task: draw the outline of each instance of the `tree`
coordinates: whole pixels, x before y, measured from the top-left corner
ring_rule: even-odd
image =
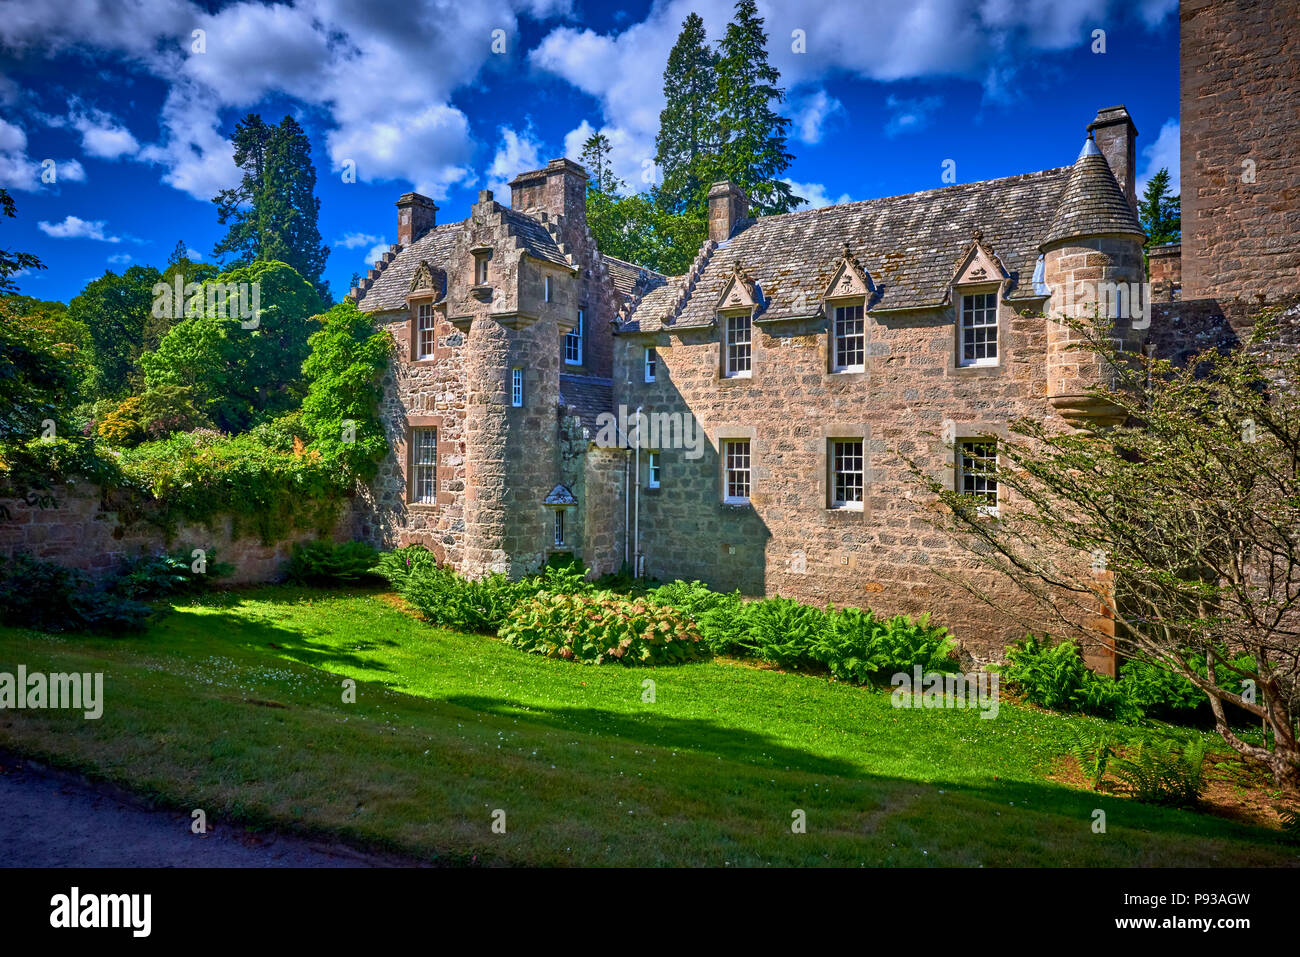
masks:
[[[330,250],[322,244],[318,224],[320,201],[315,195],[316,174],[306,133],[292,117],[285,116],[278,127],[267,126],[258,114],[250,114],[238,123],[233,138],[235,163],[245,172],[238,187],[221,191],[212,201],[218,206],[218,222],[229,227],[226,235],[214,248],[215,256],[234,255],[234,265],[246,265],[256,260],[285,262],[314,285],[322,296],[327,294],[321,276]]]
[[[626,183],[614,175],[610,159],[611,145],[607,137],[600,133],[594,133],[584,142],[581,158],[582,163],[589,173],[588,191],[608,196],[612,196],[626,187]]]
[[[177,286],[178,280],[181,289],[192,283],[203,283],[214,278],[220,271],[214,264],[189,259],[189,249],[183,241],[178,241],[168,260],[168,266],[163,272],[161,282],[173,291]],[[150,316],[146,319],[144,333],[143,352],[154,352],[170,328],[181,316],[177,310],[151,310]]]
[[[729,179],[746,190],[755,214],[768,215],[792,211],[803,202],[781,178],[793,159],[786,147],[786,134],[792,122],[778,114],[773,106],[784,101],[784,90],[777,86],[781,74],[768,61],[764,20],[758,16],[754,0],[738,0],[734,18],[720,44],[715,95],[719,129],[719,151],[713,180]]]
[[[39,314],[25,313],[17,308],[16,299],[0,298],[0,444],[21,444],[48,434],[47,423],[53,423],[55,436],[70,433],[68,414],[77,400],[82,371],[76,362],[76,347],[60,336],[56,321]]]
[[[1148,237],[1146,248],[1180,240],[1181,232],[1181,201],[1179,196],[1173,195],[1170,189],[1170,175],[1167,168],[1162,168],[1150,179],[1139,203],[1139,216],[1142,226]]]
[[[657,199],[666,212],[678,213],[707,204],[707,191],[711,183],[720,139],[717,94],[717,56],[707,43],[703,19],[692,12],[683,23],[681,32],[669,55],[664,75],[665,106],[660,115],[660,131],[656,138],[656,164],[663,175]]]
[[[1092,624],[1102,617],[1112,618],[1121,651],[1181,676],[1206,693],[1221,737],[1238,753],[1267,767],[1282,786],[1300,788],[1300,758],[1296,722],[1300,715],[1300,390],[1300,353],[1277,345],[1274,325],[1267,314],[1257,322],[1249,340],[1229,349],[1207,349],[1183,366],[1122,350],[1103,326],[1071,319],[1082,347],[1115,372],[1115,385],[1091,389],[1096,400],[1114,406],[1124,418],[1122,424],[1089,423],[1076,433],[1040,419],[1025,419],[1013,426],[1014,439],[999,442],[996,464],[987,468],[1008,504],[993,522],[972,502],[914,466],[913,470],[946,507],[934,520],[968,546],[976,559],[1017,584],[1067,636],[1096,639]],[[1259,744],[1234,732],[1228,708],[1239,709],[1262,723],[1266,733]]]
[[[20,271],[46,268],[39,258],[31,254],[0,249],[0,295],[17,292],[17,287],[11,277]],[[16,218],[16,204],[6,189],[0,187],[0,208],[7,218]]]
[[[90,387],[96,398],[122,398],[140,383],[139,360],[144,348],[145,331],[152,309],[155,285],[161,281],[161,273],[153,267],[138,265],[129,268],[120,276],[110,270],[101,277],[92,281],[68,304],[68,320],[81,324],[88,330],[91,349]]]
[[[309,338],[310,352],[301,369],[310,382],[302,406],[302,424],[315,438],[311,448],[321,453],[323,461],[336,463],[342,471],[368,481],[389,450],[378,412],[382,394],[382,379],[394,347],[389,333],[375,330],[370,314],[359,312],[352,300],[346,300],[316,318],[322,327]]]
[[[184,305],[184,316],[171,327],[156,350],[141,359],[150,390],[163,385],[193,386],[197,406],[224,430],[235,432],[247,429],[257,418],[297,408],[306,388],[299,371],[308,353],[307,340],[313,328],[311,319],[323,306],[313,287],[289,265],[279,262],[257,262],[225,272],[204,284]],[[255,302],[257,315],[244,315]]]

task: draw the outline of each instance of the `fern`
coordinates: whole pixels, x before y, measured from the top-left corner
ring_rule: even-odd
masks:
[[[1203,740],[1195,739],[1185,742],[1181,753],[1176,753],[1174,742],[1168,740],[1144,739],[1133,756],[1128,758],[1116,756],[1113,766],[1114,773],[1129,794],[1140,802],[1175,807],[1191,807],[1199,801],[1207,785],[1204,776],[1204,760],[1207,748]]]
[[[1110,760],[1115,754],[1110,736],[1103,734],[1095,738],[1076,730],[1075,741],[1071,750],[1082,772],[1088,780],[1091,790],[1098,790],[1105,776]]]

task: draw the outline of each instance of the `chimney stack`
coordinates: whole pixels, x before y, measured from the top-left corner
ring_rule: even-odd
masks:
[[[1138,135],[1129,113],[1123,105],[1101,109],[1092,123],[1087,127],[1108,163],[1131,208],[1137,213],[1135,154],[1135,140]]]
[[[565,217],[566,223],[580,234],[586,229],[586,195],[587,173],[582,166],[566,158],[552,159],[543,169],[522,173],[510,182],[511,192],[511,208],[535,214],[542,212],[554,217]]]
[[[738,222],[748,216],[748,198],[740,186],[728,180],[712,184],[708,195],[709,211],[708,238],[717,243],[723,242],[730,237]]]
[[[419,193],[409,192],[402,195],[395,205],[399,208],[398,231],[398,244],[406,248],[436,226],[436,213],[438,208],[430,198]]]

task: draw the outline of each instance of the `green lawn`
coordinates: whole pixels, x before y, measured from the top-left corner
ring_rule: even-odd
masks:
[[[105,715],[95,722],[66,711],[0,711],[0,745],[110,779],[171,805],[268,825],[323,832],[448,863],[790,865],[1295,865],[1300,851],[1278,844],[1275,832],[1188,811],[1168,811],[1057,785],[1045,778],[1054,757],[1068,750],[1072,728],[1094,719],[1068,718],[1004,703],[996,720],[981,720],[977,712],[894,710],[888,694],[735,664],[710,662],[670,668],[589,667],[528,656],[491,638],[443,631],[416,621],[376,592],[334,593],[287,586],[212,595],[177,609],[145,635],[118,639],[0,630],[0,671],[104,671]],[[342,702],[343,677],[357,679],[357,703]],[[1107,834],[1091,832],[1096,807],[1107,811]],[[807,833],[791,833],[794,810],[806,811]],[[491,830],[496,809],[506,811],[506,834]],[[656,702],[643,702],[645,679],[656,682]]]

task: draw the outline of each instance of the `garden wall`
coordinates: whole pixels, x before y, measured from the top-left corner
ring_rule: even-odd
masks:
[[[101,577],[120,569],[125,560],[147,554],[199,548],[206,550],[209,563],[220,562],[234,566],[232,572],[220,580],[224,584],[245,584],[276,580],[295,543],[321,537],[312,529],[297,530],[274,544],[264,544],[256,534],[234,536],[231,516],[220,516],[210,528],[202,524],[181,523],[169,539],[162,529],[146,520],[127,522],[106,502],[99,486],[86,482],[71,482],[55,489],[57,506],[44,509],[11,499],[0,499],[0,504],[8,508],[9,519],[0,518],[0,557],[25,552],[37,559],[51,561]],[[352,510],[345,506],[331,536],[337,541],[351,540],[355,526]]]

